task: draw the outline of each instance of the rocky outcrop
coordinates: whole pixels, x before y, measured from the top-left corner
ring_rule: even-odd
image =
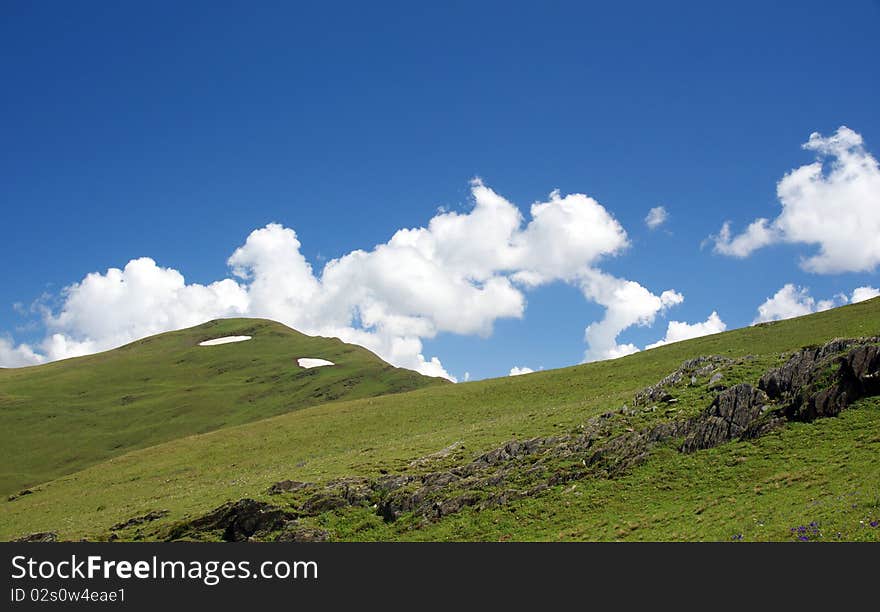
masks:
[[[37,532],[22,537],[12,541],[21,543],[25,542],[34,543],[42,543],[55,542],[58,540],[58,536],[56,532]]]
[[[834,340],[821,347],[812,347],[796,352],[782,367],[763,374],[758,386],[773,400],[782,405],[782,413],[790,420],[810,421],[816,418],[834,416],[858,399],[880,393],[880,338],[873,337],[853,340]]]
[[[131,527],[140,525],[163,518],[169,514],[169,510],[159,510],[157,511],[152,511],[146,514],[126,520],[115,525],[110,528],[111,531],[119,531]]]
[[[243,541],[279,530],[293,517],[293,513],[267,503],[246,498],[235,502],[226,503],[207,514],[191,521],[183,523],[171,529],[166,538],[168,540],[174,540],[204,532],[221,532],[221,537],[224,541],[233,542]]]
[[[300,525],[294,521],[286,524],[280,534],[276,537],[274,541],[279,542],[322,542],[329,539],[329,532],[318,528]]]
[[[24,496],[33,494],[34,491],[30,489],[25,489],[15,494],[8,496],[7,501],[10,502],[14,501],[19,498]]]
[[[777,425],[779,421],[772,417],[761,419],[771,410],[766,393],[747,384],[738,384],[720,393],[705,412],[688,425],[685,439],[679,450],[689,452],[714,447],[737,438],[750,438],[762,435]]]
[[[654,403],[667,402],[674,398],[669,390],[687,380],[691,384],[696,384],[700,379],[715,373],[718,369],[734,363],[731,359],[718,355],[702,356],[683,362],[679,368],[656,383],[636,393],[633,404],[644,406]]]

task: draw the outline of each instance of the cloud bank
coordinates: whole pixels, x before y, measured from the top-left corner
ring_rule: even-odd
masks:
[[[863,286],[855,289],[854,290],[850,299],[851,303],[856,303],[868,300],[880,296],[880,289],[869,286]]]
[[[704,336],[722,332],[727,329],[727,325],[722,321],[717,312],[713,311],[705,321],[692,324],[678,321],[669,321],[665,337],[657,342],[648,345],[644,348],[649,349],[672,343]]]
[[[46,357],[37,353],[28,344],[21,344],[16,346],[11,339],[0,337],[0,367],[6,367],[13,368],[39,364],[46,361]]]
[[[758,313],[752,324],[786,319],[805,315],[826,310],[849,303],[856,303],[880,296],[880,290],[870,286],[855,287],[850,296],[841,293],[827,299],[816,300],[811,296],[808,288],[799,286],[790,283],[785,285],[758,307]]]
[[[605,359],[638,351],[634,344],[617,344],[618,335],[633,325],[652,325],[657,316],[684,298],[672,289],[656,295],[635,281],[613,277],[597,268],[602,259],[619,254],[630,245],[625,229],[600,203],[586,195],[551,193],[546,201],[532,204],[527,222],[516,206],[476,179],[471,184],[473,208],[465,213],[441,211],[424,227],[397,230],[389,240],[369,250],[355,250],[329,262],[317,273],[302,254],[299,237],[293,229],[274,223],[253,231],[227,261],[232,276],[206,285],[187,283],[180,271],[160,266],[147,256],[129,261],[124,267],[93,273],[62,291],[61,307],[44,313],[45,338],[37,348],[0,341],[0,365],[17,366],[82,355],[119,346],[142,337],[223,317],[246,316],[271,318],[309,334],[337,337],[369,348],[393,364],[429,375],[452,378],[436,356],[425,357],[422,342],[441,333],[489,336],[496,320],[524,316],[525,292],[548,283],[563,282],[579,287],[586,299],[606,307],[603,319],[586,327],[586,360]]]
[[[741,234],[734,236],[729,222],[724,223],[718,235],[713,237],[716,252],[735,257],[746,257],[758,249],[775,243],[798,243],[817,246],[818,252],[801,260],[801,266],[807,271],[823,274],[873,271],[880,262],[880,168],[876,159],[866,151],[861,135],[842,125],[833,135],[826,137],[814,132],[802,148],[816,153],[816,161],[793,170],[784,176],[777,185],[777,196],[783,209],[776,219],[759,218],[751,223]]]
[[[536,370],[525,366],[521,367],[515,366],[510,369],[508,376],[517,376],[532,373]]]

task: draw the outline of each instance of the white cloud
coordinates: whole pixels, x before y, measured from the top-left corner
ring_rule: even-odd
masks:
[[[514,366],[510,370],[508,376],[517,376],[532,373],[536,370],[531,368],[523,366],[523,367]]]
[[[662,206],[658,206],[650,209],[644,220],[645,223],[649,229],[653,230],[664,224],[668,219],[668,211]]]
[[[617,338],[621,332],[634,325],[649,326],[653,324],[657,315],[669,308],[682,302],[684,298],[681,294],[671,290],[664,291],[660,296],[655,295],[636,282],[617,278],[591,269],[581,278],[581,288],[586,298],[605,307],[606,311],[602,320],[588,326],[585,330],[585,337],[588,347],[584,357],[585,362],[622,357],[639,351],[638,347],[632,344],[617,344]]]
[[[784,176],[777,185],[777,196],[782,206],[782,212],[774,220],[756,219],[740,236],[732,236],[729,222],[723,225],[718,236],[713,236],[716,252],[737,257],[745,257],[761,247],[780,242],[816,245],[819,251],[800,262],[805,270],[821,274],[847,272],[872,271],[880,262],[880,168],[876,159],[865,150],[861,135],[842,125],[833,136],[826,137],[814,132],[802,148],[816,153],[816,161],[793,170]]]
[[[6,367],[11,368],[35,365],[45,362],[45,357],[36,353],[28,344],[20,344],[16,346],[11,340],[0,337],[0,367]]]
[[[521,234],[515,237],[513,243],[517,272],[514,277],[532,285],[541,282],[551,282],[555,280],[576,281],[604,256],[617,254],[630,245],[625,230],[615,218],[594,199],[582,194],[572,194],[562,197],[558,191],[553,191],[548,202],[532,204],[531,209],[532,220]]]
[[[785,285],[758,307],[758,314],[752,324],[770,321],[781,320],[805,315],[829,309],[844,304],[848,301],[845,295],[840,294],[832,298],[816,301],[809,293],[809,288],[799,287],[790,283]]]
[[[468,382],[470,379],[470,373],[467,371],[466,371],[463,376],[463,382]]]
[[[714,310],[705,321],[692,324],[678,321],[669,321],[665,337],[657,342],[646,346],[645,349],[652,349],[663,345],[704,336],[719,333],[725,331],[727,326]]]
[[[40,346],[50,360],[78,356],[115,347],[145,336],[198,324],[211,319],[248,313],[248,291],[233,280],[227,279],[207,285],[188,284],[177,270],[159,267],[154,260],[145,257],[130,261],[123,269],[111,268],[105,273],[93,273],[63,290],[64,302],[59,313],[48,313],[45,323],[52,332]]]
[[[880,289],[869,286],[862,286],[853,290],[851,298],[851,303],[856,303],[874,298],[880,296]]]
[[[743,258],[750,255],[753,251],[776,242],[779,238],[778,232],[770,225],[767,219],[761,218],[751,223],[743,233],[735,237],[731,238],[731,231],[729,221],[723,224],[718,236],[714,237],[716,242],[715,251],[722,254]]]
[[[581,287],[586,298],[607,308],[604,319],[587,329],[588,359],[599,359],[636,349],[616,346],[616,336],[631,325],[649,325],[662,310],[683,298],[672,290],[656,296],[636,282],[612,277],[595,268],[602,258],[618,254],[630,244],[624,228],[599,202],[583,194],[551,193],[546,201],[532,204],[528,223],[516,206],[476,179],[471,184],[474,207],[468,212],[440,212],[424,227],[398,230],[388,241],[368,250],[355,250],[329,262],[317,273],[303,255],[296,231],[274,223],[253,231],[227,261],[233,276],[207,285],[187,283],[181,273],[147,258],[133,259],[123,269],[111,268],[104,273],[93,273],[64,290],[60,310],[45,313],[46,337],[39,348],[46,359],[59,359],[112,348],[145,336],[232,315],[271,318],[309,334],[335,337],[367,347],[394,365],[453,380],[437,357],[424,355],[423,341],[442,333],[489,336],[497,319],[522,317],[525,309],[525,290],[560,280]]]

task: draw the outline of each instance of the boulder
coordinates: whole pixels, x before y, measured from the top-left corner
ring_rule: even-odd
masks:
[[[373,490],[380,492],[388,492],[397,490],[405,486],[417,478],[410,475],[399,474],[397,475],[386,475],[377,479],[373,486]]]
[[[116,531],[143,524],[147,522],[155,521],[168,515],[170,511],[166,510],[158,510],[149,512],[141,516],[135,517],[119,523],[110,528],[111,531]]]
[[[248,498],[223,504],[208,514],[177,526],[169,532],[167,539],[176,539],[191,534],[222,530],[222,540],[232,542],[246,541],[253,536],[278,530],[288,521],[293,518],[292,514],[276,506]]]
[[[768,398],[763,391],[744,383],[733,386],[718,395],[707,410],[690,425],[686,438],[681,447],[682,452],[691,452],[716,446],[736,438],[745,437],[746,432],[760,419],[766,410]]]
[[[708,389],[710,390],[723,389],[725,386],[723,381],[724,377],[722,373],[719,372],[712,375],[708,383]]]
[[[275,539],[276,542],[323,542],[329,540],[329,532],[318,528],[299,525],[294,521],[285,525],[282,531]]]
[[[35,542],[40,543],[57,542],[58,537],[56,532],[37,532],[19,538],[13,541],[16,542],[26,542],[33,543]]]
[[[314,516],[329,511],[348,506],[348,501],[341,495],[331,492],[321,491],[306,500],[302,506],[302,512],[308,516]]]
[[[810,421],[816,418],[835,416],[852,403],[862,398],[880,393],[880,337],[855,340],[835,340],[821,347],[810,347],[797,352],[781,367],[763,374],[758,386],[765,391],[770,398],[783,404],[785,417],[793,420]]]

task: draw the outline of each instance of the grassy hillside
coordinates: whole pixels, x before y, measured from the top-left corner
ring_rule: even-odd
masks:
[[[0,445],[5,453],[0,473],[0,494],[9,493],[86,467],[137,448],[148,447],[171,439],[262,419],[326,401],[399,392],[443,383],[408,370],[392,367],[367,350],[335,339],[307,336],[278,323],[254,319],[228,319],[151,337],[104,353],[27,368],[0,370]],[[199,346],[200,341],[235,335],[253,336],[250,341],[213,346]],[[324,358],[338,365],[304,370],[296,364],[299,357]]]
[[[880,541],[880,398],[865,400],[835,418],[823,419],[811,424],[795,423],[776,434],[746,442],[736,442],[688,455],[667,446],[649,461],[621,478],[591,480],[554,487],[543,496],[515,501],[505,508],[486,511],[466,510],[437,522],[415,524],[405,521],[386,523],[370,509],[351,509],[338,516],[327,514],[316,521],[339,539],[360,541],[385,540],[430,541],[580,540],[671,541],[795,541],[802,537],[818,541]]]
[[[670,345],[615,360],[509,378],[426,388],[402,394],[321,404],[260,421],[176,440],[128,453],[36,487],[33,494],[0,504],[0,539],[50,529],[65,538],[105,535],[112,525],[155,510],[167,510],[169,514],[145,527],[144,537],[157,537],[168,525],[244,496],[270,500],[266,488],[282,479],[321,482],[348,475],[378,477],[380,473],[418,471],[411,461],[455,445],[443,462],[466,461],[514,437],[546,436],[575,429],[586,420],[630,402],[634,393],[676,369],[684,360],[700,355],[717,354],[735,358],[753,355],[734,374],[747,380],[780,363],[780,353],[835,338],[880,334],[880,298],[797,319],[757,326]],[[858,495],[853,511],[876,507],[880,477],[872,459],[879,433],[877,402],[869,399],[861,408],[815,424],[795,426],[752,443],[736,443],[686,456],[664,451],[620,479],[551,488],[545,495],[515,503],[504,509],[462,513],[427,526],[387,524],[366,509],[319,516],[315,521],[343,539],[523,539],[698,538],[727,539],[739,532],[777,538],[782,524],[819,515],[808,506],[817,499],[831,508],[835,496]],[[703,407],[709,395],[697,388],[681,401],[681,411]],[[752,532],[751,518],[771,514],[779,508],[774,530]]]

